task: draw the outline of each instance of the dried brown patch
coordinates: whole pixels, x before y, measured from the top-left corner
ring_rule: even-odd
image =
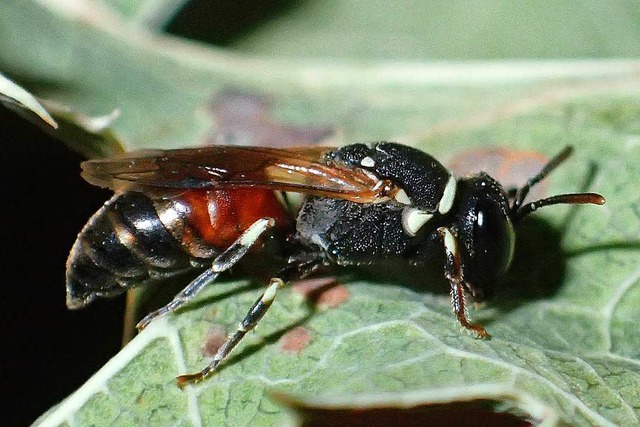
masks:
[[[482,172],[486,172],[502,184],[505,189],[522,186],[530,178],[539,172],[549,159],[540,153],[532,151],[521,151],[504,148],[485,148],[461,152],[454,157],[450,164],[451,171],[458,177]],[[547,188],[544,181],[532,189],[529,198],[533,199],[544,197]]]
[[[298,353],[308,346],[311,340],[311,335],[308,329],[302,326],[298,326],[283,335],[280,340],[280,347],[284,352],[291,353]]]
[[[203,346],[202,351],[205,356],[212,357],[216,354],[220,347],[226,342],[227,338],[225,328],[221,325],[215,324],[210,327],[206,337],[205,342]]]
[[[425,401],[412,403],[406,402],[393,404],[393,402],[364,405],[352,402],[318,403],[314,402],[312,397],[305,400],[299,400],[292,396],[275,391],[269,394],[275,401],[292,410],[300,417],[299,425],[304,427],[345,426],[361,426],[376,427],[394,425],[403,426],[476,426],[527,427],[539,424],[543,420],[538,420],[521,412],[517,415],[505,412],[496,412],[496,408],[504,405],[499,399],[479,398],[462,401],[440,403]],[[511,396],[505,396],[509,402]]]
[[[215,129],[205,143],[211,145],[233,145],[279,147],[287,147],[317,144],[328,139],[335,134],[334,129],[329,126],[314,127],[310,126],[296,126],[284,124],[273,118],[271,111],[273,103],[265,97],[255,94],[238,91],[224,91],[213,100],[211,107]]]
[[[349,290],[343,285],[338,283],[334,277],[310,279],[296,282],[292,287],[294,291],[299,293],[309,301],[318,307],[333,308],[337,307],[349,298],[350,294]]]

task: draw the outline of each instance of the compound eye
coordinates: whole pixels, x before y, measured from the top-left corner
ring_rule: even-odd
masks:
[[[512,259],[515,243],[515,236],[512,223],[498,203],[491,200],[483,200],[477,204],[475,212],[475,219],[473,227],[473,245],[476,268],[476,273],[481,281],[492,281],[506,271]]]

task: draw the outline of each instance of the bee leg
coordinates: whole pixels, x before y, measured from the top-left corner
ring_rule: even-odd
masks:
[[[311,259],[296,263],[288,264],[285,268],[281,270],[277,276],[271,279],[267,288],[256,302],[251,307],[245,316],[241,321],[237,330],[227,338],[227,340],[218,350],[212,361],[203,369],[197,373],[181,375],[177,377],[177,385],[181,388],[188,384],[192,384],[200,382],[215,371],[221,362],[225,360],[230,353],[240,342],[248,332],[254,329],[257,324],[266,313],[276,297],[276,292],[288,282],[302,278],[310,273],[318,267],[322,262],[318,259]]]
[[[275,222],[272,218],[262,218],[253,223],[232,245],[214,259],[211,268],[207,269],[192,281],[166,305],[157,310],[150,313],[141,320],[136,326],[139,331],[143,329],[155,318],[176,310],[192,299],[198,292],[208,284],[215,280],[220,273],[226,271],[234,265],[246,254],[249,249],[260,237],[266,230],[273,226]]]
[[[467,316],[467,311],[465,303],[465,295],[464,280],[462,266],[456,238],[449,228],[441,227],[437,229],[442,240],[445,251],[445,277],[449,280],[451,288],[451,297],[453,310],[460,324],[465,328],[475,333],[478,338],[488,338],[489,334],[482,326],[470,322]]]

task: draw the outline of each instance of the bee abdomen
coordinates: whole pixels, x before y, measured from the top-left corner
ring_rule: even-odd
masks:
[[[97,297],[112,296],[123,292],[127,289],[141,284],[152,276],[165,276],[190,267],[190,257],[167,229],[159,217],[152,200],[144,194],[136,192],[125,192],[110,199],[89,221],[78,237],[73,247],[67,263],[67,305],[71,308],[79,308],[87,304]]]

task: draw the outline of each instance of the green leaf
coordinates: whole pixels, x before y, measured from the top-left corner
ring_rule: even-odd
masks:
[[[534,242],[531,257],[519,261],[523,276],[511,276],[507,284],[510,290],[498,295],[498,300],[471,314],[485,324],[494,338],[479,341],[462,332],[450,311],[448,296],[441,291],[419,292],[382,277],[372,284],[353,279],[346,284],[350,297],[336,308],[311,312],[300,295],[285,288],[255,333],[242,344],[217,375],[179,394],[173,380],[176,374],[197,370],[207,364],[206,341],[219,326],[230,333],[260,291],[242,289],[243,283],[223,283],[211,286],[199,301],[178,314],[156,321],[79,391],[44,418],[61,422],[86,417],[108,423],[148,423],[151,416],[163,416],[162,422],[250,425],[275,423],[283,415],[266,397],[269,389],[302,396],[368,396],[383,393],[390,406],[421,390],[447,390],[454,400],[465,400],[471,390],[490,398],[496,387],[508,391],[519,402],[543,402],[544,408],[519,405],[532,416],[575,424],[628,425],[637,423],[640,382],[638,315],[640,272],[638,268],[638,192],[629,191],[629,183],[638,179],[640,108],[634,75],[607,84],[605,79],[585,78],[579,83],[548,83],[554,89],[527,84],[527,93],[496,105],[502,86],[485,88],[477,103],[493,107],[449,121],[425,114],[424,121],[433,121],[416,140],[444,158],[488,143],[552,153],[569,142],[576,146],[576,157],[549,179],[549,194],[577,191],[589,181],[588,189],[606,195],[605,207],[553,208],[536,215],[553,235],[520,234],[521,240]],[[310,335],[310,344],[297,353],[283,350],[283,339],[298,325]],[[427,105],[443,94],[465,90],[453,84],[433,87]],[[557,240],[548,252],[535,252],[547,239]],[[554,291],[530,292],[540,286],[550,286]],[[531,224],[527,232],[537,231]]]
[[[199,145],[203,143],[287,144],[397,140],[425,149],[448,164],[473,149],[500,146],[552,155],[569,143],[576,147],[576,156],[547,180],[549,194],[584,190],[600,192],[608,199],[606,206],[556,207],[543,210],[522,227],[515,267],[495,301],[469,313],[490,330],[492,340],[476,340],[459,329],[440,275],[356,272],[343,280],[346,291],[338,301],[315,310],[296,289],[284,288],[254,334],[250,334],[213,378],[181,392],[175,385],[175,375],[200,370],[222,332],[232,332],[261,289],[228,279],[210,287],[182,312],[155,321],[76,392],[37,421],[42,425],[271,425],[290,418],[268,395],[273,390],[314,407],[349,400],[398,407],[408,400],[427,405],[434,404],[434,396],[448,396],[449,401],[485,400],[495,402],[494,410],[513,410],[550,424],[637,425],[640,403],[640,335],[638,331],[640,194],[635,190],[640,156],[640,88],[635,61],[508,62],[455,64],[393,63],[370,64],[254,59],[157,36],[95,16],[87,20],[81,9],[63,8],[50,1],[5,0],[0,5],[0,63],[12,75],[20,75],[34,93],[61,103],[88,117],[120,112],[107,129],[126,149]]]
[[[153,29],[161,29],[189,0],[97,0],[123,17],[127,21]],[[104,13],[104,10],[99,11]]]
[[[512,2],[497,0],[472,1],[452,0],[445,2],[417,2],[409,0],[397,0],[393,2],[362,0],[330,0],[319,2],[295,2],[273,19],[264,22],[235,41],[232,46],[246,53],[264,56],[299,58],[334,58],[373,60],[463,60],[519,58],[566,58],[625,57],[636,58],[640,53],[640,12],[635,2],[630,0],[603,2],[596,0],[569,2],[561,0],[549,0],[542,2]]]

